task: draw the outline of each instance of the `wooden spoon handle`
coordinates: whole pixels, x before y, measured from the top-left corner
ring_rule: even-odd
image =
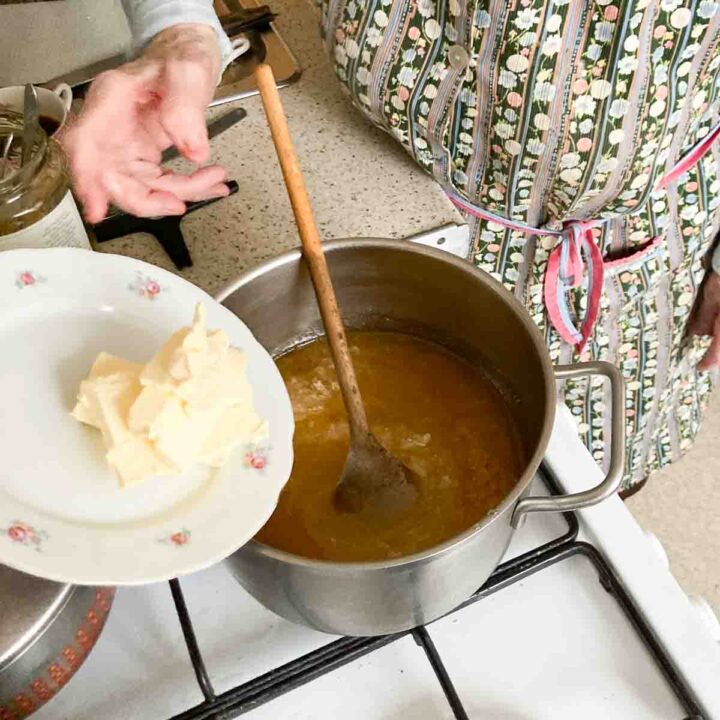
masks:
[[[368,433],[369,428],[356,377],[343,324],[310,201],[295,152],[273,72],[269,65],[262,63],[255,70],[257,84],[293,210],[301,241],[304,256],[308,264],[321,314],[330,346],[353,437],[359,438]]]

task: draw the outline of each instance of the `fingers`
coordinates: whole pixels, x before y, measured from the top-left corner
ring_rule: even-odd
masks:
[[[88,223],[93,224],[98,223],[106,217],[108,213],[110,198],[108,194],[101,190],[95,190],[84,193],[77,193],[83,209],[85,217]]]
[[[87,184],[78,182],[75,183],[75,192],[83,208],[83,213],[86,219],[91,225],[100,222],[107,214],[110,201],[110,196],[99,179],[88,178]]]
[[[205,111],[212,98],[220,67],[220,52],[216,37],[212,29],[201,25],[178,25],[162,32],[154,39],[149,49],[149,56],[163,58],[162,75],[158,80],[158,93],[160,97],[159,113],[161,126],[182,155],[199,165],[207,161],[210,151],[205,122]]]
[[[159,190],[154,190],[138,180],[118,173],[108,173],[104,180],[106,190],[112,203],[139,217],[152,217],[170,215],[179,215],[185,212],[185,205],[181,200],[171,193]]]
[[[109,197],[100,178],[100,165],[97,157],[84,142],[83,137],[77,134],[76,128],[71,128],[64,134],[61,141],[70,166],[71,175],[73,179],[73,189],[82,206],[87,221],[91,223],[99,222],[107,213]]]
[[[230,189],[227,184],[223,182],[213,186],[204,191],[203,196],[195,199],[198,200],[211,199],[218,198],[227,197],[230,193]]]
[[[171,193],[183,201],[196,201],[225,196],[229,194],[229,190],[224,182],[226,175],[224,168],[217,166],[207,166],[187,175],[176,173],[149,162],[137,160],[130,163],[123,174],[134,178],[146,185],[149,189],[159,191]]]
[[[171,193],[185,201],[194,201],[207,199],[213,197],[221,197],[228,194],[227,186],[223,182],[226,176],[225,170],[218,166],[207,166],[196,171],[189,175],[184,175],[171,172],[167,172],[158,177],[145,180],[146,184],[152,189]]]
[[[148,159],[137,160],[130,163],[133,171],[123,173],[121,161],[108,154],[104,155],[94,147],[88,135],[76,136],[72,132],[68,132],[64,143],[70,166],[74,191],[81,203],[86,220],[93,225],[106,217],[110,202],[117,204],[119,208],[138,214],[134,211],[143,206],[134,204],[132,210],[123,198],[123,192],[119,189],[125,186],[118,178],[132,179],[137,172],[137,177],[157,178],[162,174],[162,169],[158,164],[161,154],[152,147],[147,148],[142,146],[130,147],[129,152],[133,155],[144,156]],[[174,214],[184,211],[184,204],[177,197],[173,203],[165,202],[168,209],[167,214]],[[158,207],[152,198],[140,215],[152,215]],[[147,188],[148,194],[152,188]]]
[[[99,222],[107,214],[108,204],[115,199],[109,190],[106,175],[112,176],[129,158],[138,157],[159,164],[161,152],[151,137],[138,121],[139,113],[153,98],[152,88],[159,71],[156,63],[136,61],[115,70],[101,74],[91,85],[82,113],[60,138],[70,166],[74,190],[83,207],[84,216],[91,223]]]
[[[217,166],[203,168],[187,176],[165,171],[160,166],[162,151],[173,144],[189,159],[197,163],[206,162],[210,152],[205,121],[205,110],[212,96],[219,69],[220,55],[214,31],[204,26],[179,25],[158,34],[141,58],[118,69],[101,74],[91,86],[81,115],[61,139],[69,161],[74,187],[88,221],[94,223],[104,218],[111,203],[137,216],[181,214],[185,209],[185,201],[200,200],[227,195],[224,170]]]
[[[142,113],[141,119],[144,129],[152,143],[158,150],[162,151],[173,145],[173,142],[161,124],[159,111],[160,105],[159,99],[156,99],[144,109]]]
[[[128,163],[123,169],[123,174],[136,178],[141,181],[146,183],[151,180],[161,177],[165,171],[161,165],[144,160],[134,159]]]
[[[167,135],[183,156],[199,165],[206,162],[210,154],[210,149],[205,119],[205,111],[209,101],[208,94],[209,78],[203,76],[202,70],[185,61],[177,61],[167,64],[164,74],[164,91],[160,109],[160,122]]]

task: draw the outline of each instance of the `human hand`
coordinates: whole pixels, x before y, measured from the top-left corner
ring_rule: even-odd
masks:
[[[224,169],[219,166],[207,166],[185,175],[166,170],[160,166],[162,151],[174,144],[185,158],[197,164],[207,162],[210,152],[204,113],[212,98],[221,63],[220,52],[214,30],[206,25],[182,24],[164,30],[156,36],[139,59],[98,76],[91,86],[81,114],[60,137],[68,158],[75,191],[83,206],[85,218],[94,224],[105,217],[110,203],[137,216],[177,215],[185,212],[185,202],[228,195]]]
[[[705,355],[698,365],[698,369],[707,370],[720,365],[720,274],[710,271],[701,288],[697,306],[690,320],[689,327],[690,333],[694,335],[712,336],[712,342]]]

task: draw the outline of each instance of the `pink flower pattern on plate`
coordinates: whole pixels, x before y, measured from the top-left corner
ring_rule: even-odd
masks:
[[[2,533],[11,541],[18,544],[33,548],[38,552],[42,552],[42,543],[49,538],[47,533],[21,521],[14,520],[8,528],[0,529],[0,533]]]
[[[265,469],[268,464],[268,460],[269,448],[267,448],[256,446],[250,446],[247,451],[245,457],[245,462],[248,468],[261,471]]]
[[[46,281],[46,278],[35,273],[29,270],[24,270],[17,275],[15,284],[18,289],[23,289],[33,287]]]
[[[158,542],[175,546],[179,548],[189,544],[192,534],[190,530],[184,528],[178,531],[177,531],[166,537],[159,539]]]
[[[146,299],[153,300],[159,296],[162,292],[167,290],[156,280],[138,271],[135,281],[129,285],[129,289],[133,292],[138,294]]]

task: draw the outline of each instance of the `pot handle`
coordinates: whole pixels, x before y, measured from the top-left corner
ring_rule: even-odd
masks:
[[[595,361],[581,364],[556,366],[555,375],[557,380],[589,376],[601,376],[607,378],[611,387],[611,409],[612,415],[609,469],[603,481],[594,488],[573,494],[547,497],[530,497],[521,499],[515,507],[510,524],[517,529],[522,525],[528,513],[549,511],[560,512],[572,511],[596,504],[615,493],[619,487],[623,474],[625,458],[624,393],[624,382],[621,374],[616,366],[607,362]]]

